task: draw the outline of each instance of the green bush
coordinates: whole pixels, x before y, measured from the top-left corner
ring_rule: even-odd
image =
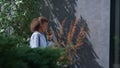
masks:
[[[61,66],[57,64],[59,58],[65,54],[63,50],[64,49],[57,48],[53,48],[49,47],[42,49],[44,48],[30,48],[30,47],[25,45],[19,46],[16,45],[21,42],[18,41],[20,40],[14,37],[8,37],[0,36],[0,68],[58,68]]]

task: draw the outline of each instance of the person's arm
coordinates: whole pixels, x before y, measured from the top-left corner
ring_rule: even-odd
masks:
[[[39,47],[40,43],[38,42],[40,42],[39,38],[39,34],[35,34],[31,40],[31,47],[30,45],[31,48],[35,48]]]

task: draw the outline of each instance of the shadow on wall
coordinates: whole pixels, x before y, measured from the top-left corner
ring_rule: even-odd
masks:
[[[51,27],[53,30],[55,34],[55,37],[58,38],[59,36],[59,30],[62,25],[63,27],[63,31],[62,40],[64,44],[60,44],[64,47],[66,47],[66,45],[65,45],[67,42],[67,37],[71,27],[70,26],[75,24],[73,22],[77,21],[76,20],[75,11],[76,13],[75,7],[77,6],[76,2],[78,1],[76,0],[44,0],[44,1],[46,8],[46,9],[41,10],[43,16],[46,16],[49,20],[50,18],[49,28]],[[102,68],[96,60],[97,59],[99,59],[99,57],[98,57],[93,49],[92,45],[88,39],[87,37],[90,37],[89,32],[90,29],[89,29],[87,24],[85,20],[82,17],[81,15],[81,17],[78,21],[78,25],[77,23],[73,36],[72,41],[73,43],[72,44],[76,45],[77,39],[81,29],[83,28],[83,30],[82,31],[87,34],[84,34],[88,36],[86,37],[82,40],[83,44],[77,47],[77,56],[76,54],[74,58],[75,62],[76,63],[71,63],[73,64],[69,67],[76,68]],[[65,18],[65,21],[63,26],[62,24],[62,20],[63,22]],[[84,23],[84,27],[82,27],[83,25]]]

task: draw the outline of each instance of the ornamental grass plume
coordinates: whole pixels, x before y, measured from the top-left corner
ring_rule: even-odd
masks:
[[[65,56],[61,56],[63,57],[59,60],[63,60],[67,58],[67,60],[69,60],[71,64],[72,62],[73,64],[74,60],[75,55],[77,55],[77,50],[79,47],[80,46],[84,43],[84,39],[86,38],[87,34],[89,34],[90,30],[88,29],[87,31],[85,30],[86,26],[86,21],[82,19],[81,20],[81,22],[79,22],[80,19],[78,18],[77,18],[73,21],[71,21],[71,22],[68,33],[67,32],[67,37],[64,37],[66,38],[66,42],[65,47],[65,51],[66,55]],[[64,33],[63,31],[64,27],[64,25],[66,22],[66,16],[61,23],[61,24],[58,35],[58,47],[61,47],[63,41],[64,41],[62,37],[63,37]],[[79,23],[83,25],[80,26],[80,29],[77,36],[75,44],[73,44],[72,40],[76,31],[76,29]]]
[[[62,22],[59,30],[57,44],[58,42],[58,47],[61,47],[62,43],[62,35],[65,33],[63,31],[64,25],[66,21],[66,17],[65,17]]]
[[[62,37],[63,33],[63,28],[66,21],[66,17],[65,17],[62,22],[61,25],[60,30],[60,34]]]
[[[72,23],[74,24],[71,23],[69,31],[67,35],[67,41],[66,45],[70,45],[72,41],[73,36],[75,32],[76,26],[77,28],[78,20],[80,19],[76,18],[74,22]]]
[[[85,23],[83,22],[78,35],[77,38],[77,39],[76,43],[74,47],[77,48],[77,47],[82,45],[83,43],[83,41],[86,36],[84,29],[85,27]]]

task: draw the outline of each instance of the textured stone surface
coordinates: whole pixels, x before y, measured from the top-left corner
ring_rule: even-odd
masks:
[[[110,37],[109,39],[110,33],[110,0],[78,0],[76,9],[77,11],[76,16],[79,17],[79,15],[83,16],[83,17],[87,22],[89,29],[90,27],[91,33],[90,32],[91,37],[90,40],[92,44],[95,51],[99,57],[101,59],[97,59],[97,60],[101,66],[103,66],[105,68],[109,68],[109,46],[110,48],[109,43]]]

